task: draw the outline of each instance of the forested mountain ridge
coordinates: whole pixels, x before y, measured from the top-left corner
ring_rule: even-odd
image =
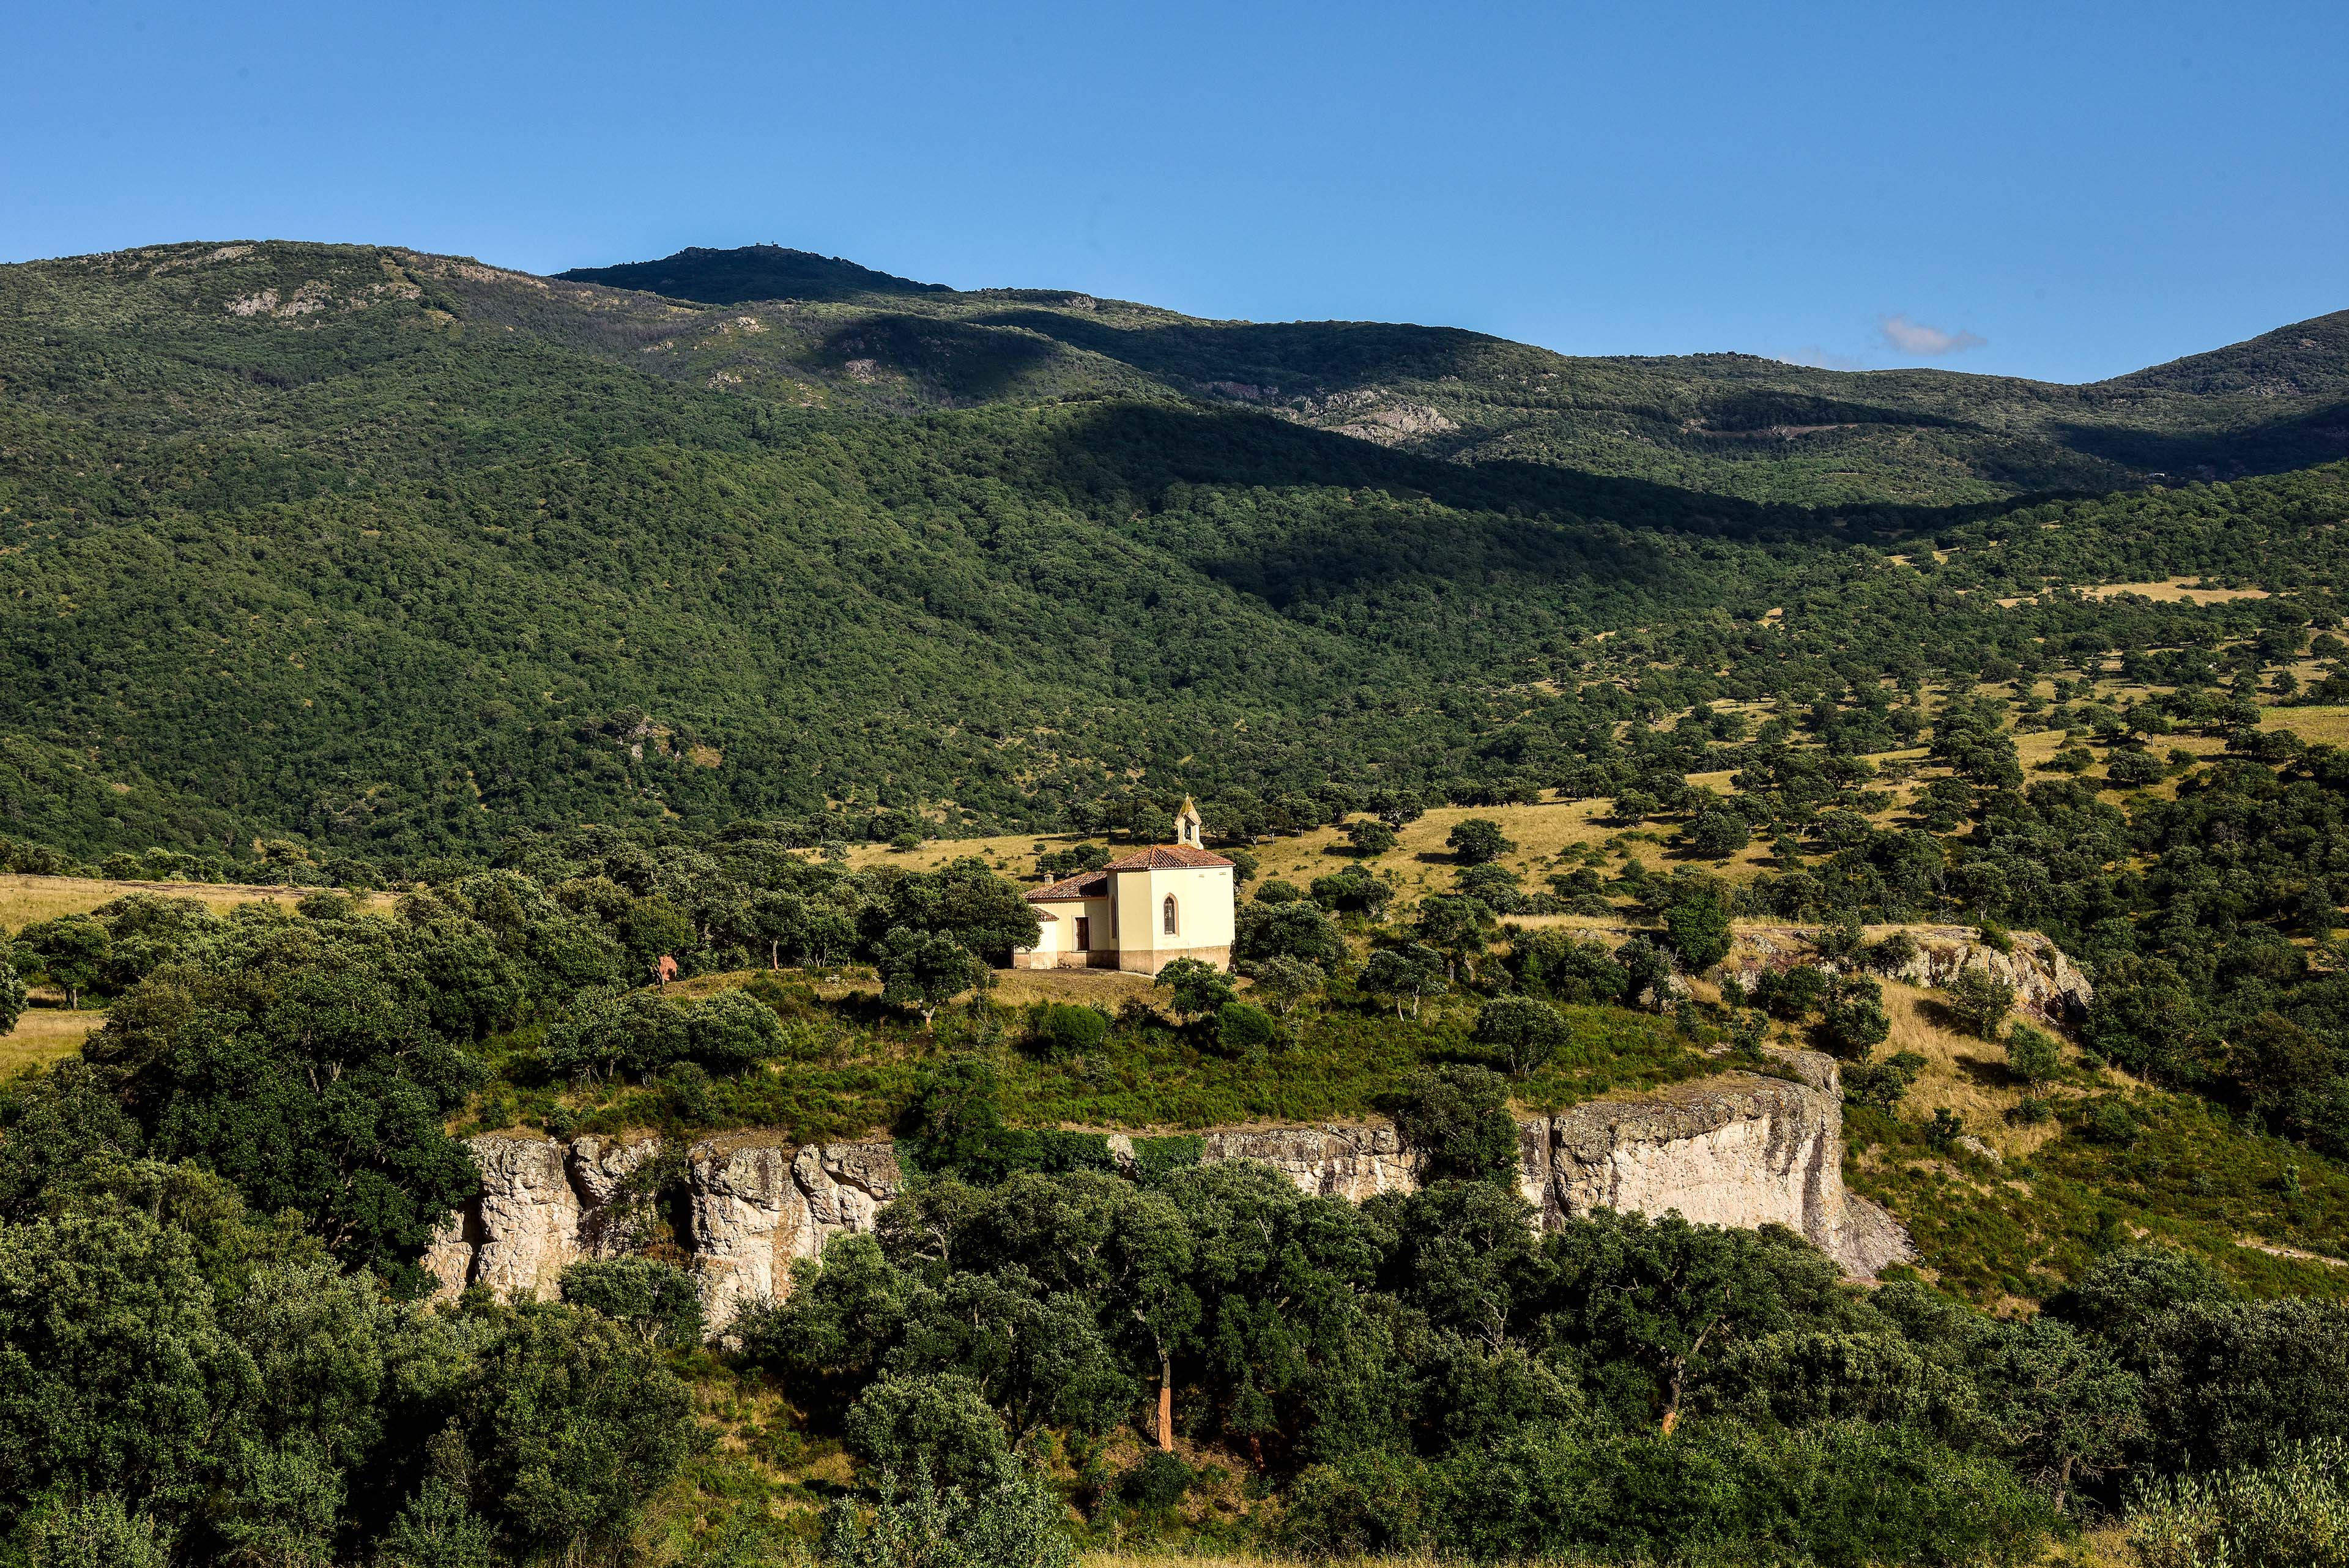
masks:
[[[2087,393],[1929,372],[1844,377],[1744,358],[1575,361],[1466,333],[1373,325],[1218,325],[1069,294],[906,292],[720,308],[373,246],[182,245],[0,268],[0,831],[89,854],[292,836],[346,854],[477,854],[512,831],[593,820],[716,826],[733,817],[885,807],[957,825],[1046,826],[1131,784],[1272,794],[1345,777],[1433,789],[1547,786],[1635,709],[2013,659],[2047,630],[2112,640],[2306,615],[2330,592],[2338,471],[2036,508],[2025,537],[1976,461],[2007,434],[1953,415]],[[1550,449],[1534,423],[1480,449],[1471,396],[1526,400],[1542,373],[1571,384],[1555,414],[1753,430],[1806,387],[1803,421],[1861,408],[1886,464],[1849,504],[1810,506],[1805,455],[1806,436],[1724,442],[1741,454],[1664,481]],[[2333,317],[2291,331],[2304,398],[2146,390],[2123,410],[2142,442],[2266,441],[2311,423]],[[2217,608],[1993,602],[2112,573],[2251,572],[2297,597]],[[862,270],[827,262],[808,287],[838,295]],[[1436,410],[1456,431],[1388,421],[1402,405]]]
[[[942,401],[1036,395],[1048,360],[1063,372],[1089,358],[1102,385],[1130,389],[1129,372],[1168,392],[1246,404],[1305,422],[1464,462],[1547,462],[1772,501],[1976,500],[2036,490],[2111,489],[2153,477],[2214,479],[2349,456],[2349,311],[2284,327],[2248,342],[2102,382],[2070,386],[1930,370],[1832,372],[1741,354],[1576,358],[1461,329],[1357,322],[1215,322],[1071,291],[988,289],[957,293],[771,247],[750,247],[560,275],[714,305],[813,300],[835,304],[814,336],[728,342],[722,373],[816,376],[854,360],[861,386]]]

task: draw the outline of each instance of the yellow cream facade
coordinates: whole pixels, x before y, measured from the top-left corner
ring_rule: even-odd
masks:
[[[1234,933],[1235,885],[1233,862],[1205,849],[1201,840],[1202,821],[1195,805],[1186,798],[1175,820],[1175,843],[1149,848],[1112,860],[1099,870],[1063,879],[1026,894],[1042,929],[1036,947],[1014,950],[1015,968],[1105,968],[1152,974],[1177,958],[1194,958],[1228,971]]]

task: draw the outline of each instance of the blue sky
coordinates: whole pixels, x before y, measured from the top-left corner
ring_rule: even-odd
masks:
[[[1218,317],[1390,319],[1464,326],[1580,354],[1735,349],[1855,368],[1920,364],[2077,381],[2201,350],[2349,303],[2349,5],[182,5],[33,0],[0,16],[0,261],[189,239],[278,237],[404,244],[539,271],[652,257],[686,245],[776,241],[954,286],[1071,286]]]

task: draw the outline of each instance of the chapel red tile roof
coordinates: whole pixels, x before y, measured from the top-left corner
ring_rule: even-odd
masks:
[[[1110,882],[1104,871],[1094,871],[1059,880],[1030,891],[1025,895],[1027,901],[1035,902],[1072,900],[1108,897]]]
[[[1225,857],[1195,846],[1179,845],[1154,846],[1112,861],[1102,869],[1105,872],[1150,869],[1227,867],[1235,864]]]
[[[1109,873],[1152,869],[1229,867],[1234,863],[1221,856],[1187,845],[1154,846],[1109,862],[1100,869],[1055,881],[1028,892],[1025,897],[1029,902],[1065,901],[1109,897]]]

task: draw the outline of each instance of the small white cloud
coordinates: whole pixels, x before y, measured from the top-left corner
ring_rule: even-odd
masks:
[[[1987,339],[1970,331],[1949,332],[1914,320],[1903,312],[1880,317],[1878,325],[1881,335],[1888,346],[1903,354],[1931,358],[1961,352],[1987,345]]]

